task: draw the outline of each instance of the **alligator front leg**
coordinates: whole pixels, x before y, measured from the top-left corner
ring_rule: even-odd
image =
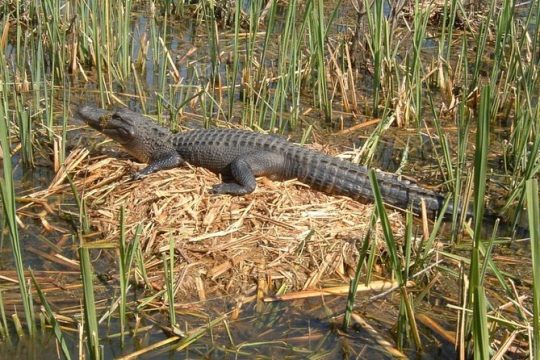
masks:
[[[256,187],[256,176],[262,176],[283,177],[284,171],[287,164],[285,157],[283,155],[265,151],[259,151],[246,154],[240,156],[231,162],[229,166],[230,178],[235,182],[226,182],[212,186],[211,192],[215,194],[228,194],[238,196],[248,194],[254,191]]]
[[[154,159],[151,159],[147,166],[141,170],[133,174],[132,177],[133,180],[137,180],[142,178],[154,172],[162,170],[169,169],[181,166],[185,163],[184,159],[177,153],[175,152],[173,153],[161,154],[160,156]]]

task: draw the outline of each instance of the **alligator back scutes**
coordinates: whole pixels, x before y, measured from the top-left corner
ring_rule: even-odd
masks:
[[[228,148],[234,147],[251,148],[267,148],[279,150],[283,150],[286,146],[291,145],[287,140],[279,136],[273,135],[267,135],[246,130],[234,129],[213,128],[211,129],[199,129],[177,134],[172,138],[173,146],[178,147],[209,146]]]

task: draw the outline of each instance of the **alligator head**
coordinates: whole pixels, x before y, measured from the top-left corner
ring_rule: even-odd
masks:
[[[100,132],[106,135],[120,144],[134,157],[139,161],[147,163],[154,159],[163,151],[170,150],[171,145],[168,138],[172,135],[169,130],[156,124],[147,117],[127,109],[121,109],[114,112],[109,111],[90,106],[83,106],[77,109],[77,115],[91,127]]]

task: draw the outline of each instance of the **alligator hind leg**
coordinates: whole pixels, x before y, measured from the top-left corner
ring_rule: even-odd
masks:
[[[285,159],[283,155],[265,151],[260,151],[242,155],[231,162],[229,166],[230,176],[226,179],[234,182],[226,182],[212,186],[211,192],[215,194],[220,194],[241,195],[248,194],[254,191],[256,187],[256,176],[274,175],[279,177],[285,164]]]

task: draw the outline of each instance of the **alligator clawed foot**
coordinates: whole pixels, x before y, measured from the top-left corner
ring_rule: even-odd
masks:
[[[131,175],[131,180],[134,181],[142,179],[147,176],[147,175],[140,172],[136,172]]]
[[[213,195],[219,195],[227,193],[225,192],[224,191],[224,183],[220,183],[222,184],[217,184],[212,186],[209,190],[209,193]]]
[[[226,194],[234,196],[242,196],[253,192],[255,188],[250,188],[240,184],[230,182],[232,183],[222,183],[212,186],[209,192],[216,195],[222,194]]]

